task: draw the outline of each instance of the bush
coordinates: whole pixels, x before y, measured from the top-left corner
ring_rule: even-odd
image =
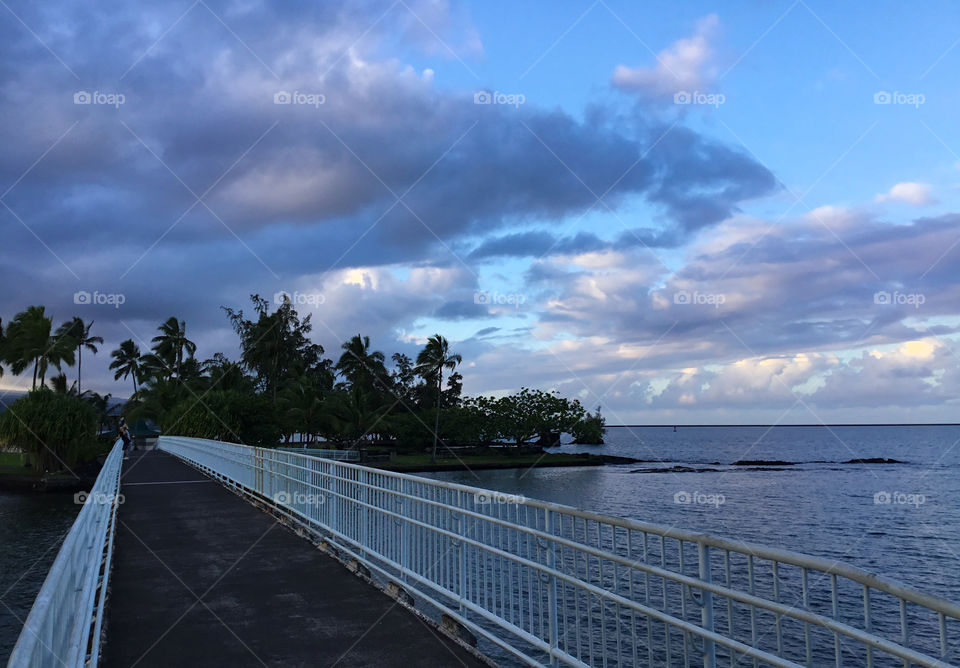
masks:
[[[38,472],[57,471],[74,466],[83,459],[84,454],[97,450],[98,415],[95,409],[85,401],[63,393],[57,393],[47,388],[40,388],[15,401],[0,417],[0,442],[6,447],[15,447],[29,454],[34,470]]]
[[[434,415],[431,411],[423,410],[415,414],[405,411],[392,416],[391,423],[391,435],[396,439],[399,450],[420,450],[430,446],[434,440],[432,431]]]
[[[588,414],[573,427],[571,432],[574,438],[574,442],[578,444],[604,444],[603,438],[605,433],[605,419],[601,414],[598,406],[596,413]]]
[[[272,402],[263,396],[234,391],[211,392],[199,401],[195,398],[185,399],[174,406],[164,420],[162,433],[169,435],[214,439],[262,447],[276,447],[281,439],[281,431]]]

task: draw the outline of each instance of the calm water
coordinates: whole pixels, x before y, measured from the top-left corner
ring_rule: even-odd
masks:
[[[706,532],[847,561],[926,591],[960,602],[960,427],[755,427],[681,428],[609,428],[605,446],[561,446],[553,451],[583,451],[633,457],[658,462],[600,467],[485,471],[429,474],[434,477],[589,509],[658,524]],[[781,470],[746,470],[731,463],[748,459],[798,462]],[[877,457],[904,460],[905,464],[841,465],[849,459]],[[715,503],[687,504],[674,502],[677,493],[711,495]],[[878,492],[907,503],[875,504]],[[678,466],[712,471],[675,472]]]
[[[609,428],[606,446],[561,446],[558,451],[587,451],[656,461],[633,465],[428,474],[433,477],[586,508],[600,512],[731,537],[843,560],[959,602],[960,598],[960,427],[724,427],[712,428]],[[0,665],[4,665],[27,612],[62,539],[77,511],[70,495],[20,495],[0,492]],[[730,464],[741,459],[797,462],[784,470],[747,470]],[[677,493],[723,496],[723,504],[676,504]],[[849,459],[874,457],[901,459],[905,464],[867,465],[841,464]],[[906,503],[875,504],[876,493],[899,493]],[[707,470],[677,472],[677,466]]]
[[[72,494],[19,494],[0,492],[0,665],[5,665],[26,616],[66,533],[69,529],[79,509],[74,503]]]

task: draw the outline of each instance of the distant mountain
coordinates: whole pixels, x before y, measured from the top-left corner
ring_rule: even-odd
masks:
[[[4,412],[8,406],[27,394],[27,391],[15,390],[4,391],[0,390],[0,413]],[[120,412],[117,407],[121,407],[126,404],[127,399],[119,397],[111,397],[108,403],[110,412]]]
[[[11,404],[21,397],[25,396],[28,392],[17,390],[11,390],[7,391],[0,391],[0,414],[6,410],[7,405]]]

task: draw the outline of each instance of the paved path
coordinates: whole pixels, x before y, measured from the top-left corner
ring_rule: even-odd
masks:
[[[189,666],[478,666],[485,664],[395,602],[260,510],[170,455],[154,452],[133,452],[125,463],[122,490],[126,500],[120,508],[102,664],[108,667],[155,666],[182,668]]]

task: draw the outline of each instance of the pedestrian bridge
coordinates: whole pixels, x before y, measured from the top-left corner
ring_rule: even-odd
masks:
[[[135,453],[126,461],[115,446],[50,571],[10,659],[9,666],[254,665],[467,665],[677,666],[948,666],[960,663],[960,606],[842,563],[773,548],[593,513],[585,510],[298,453],[206,440],[163,436],[156,452]]]

